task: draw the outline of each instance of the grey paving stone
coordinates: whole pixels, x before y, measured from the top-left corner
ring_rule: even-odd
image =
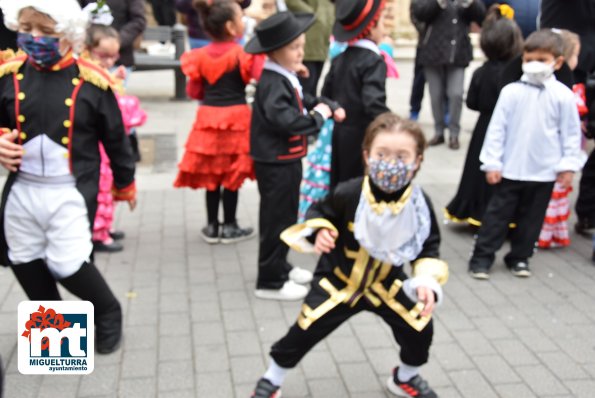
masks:
[[[550,371],[556,375],[556,377],[563,381],[567,380],[584,379],[591,377],[570,357],[564,353],[558,352],[553,352],[551,353],[538,353],[537,355]]]
[[[157,335],[157,328],[145,328],[133,326],[129,326],[124,329],[124,338],[123,343],[126,350],[141,350],[139,349],[151,350],[155,348],[158,340]]]
[[[199,323],[192,323],[192,336],[194,345],[212,345],[225,343],[225,335],[224,328],[222,323],[208,322],[203,322]]]
[[[350,337],[340,337],[332,334],[326,341],[333,356],[336,362],[340,364],[342,363],[361,362],[366,361],[366,356],[357,339]]]
[[[167,362],[160,362],[158,366],[158,387],[159,391],[189,390],[194,389],[194,374],[192,360],[177,360],[179,361]]]
[[[223,310],[236,310],[241,309],[250,310],[249,305],[249,301],[244,291],[225,291],[220,293],[221,306]]]
[[[158,398],[195,398],[196,396],[194,390],[175,390],[173,391],[160,391],[158,395]]]
[[[310,380],[321,378],[322,379],[331,379],[339,377],[339,373],[333,358],[329,352],[309,352],[301,362],[301,366],[307,379]]]
[[[496,352],[491,343],[489,339],[485,338],[487,337],[479,331],[475,330],[471,330],[467,331],[461,331],[456,334],[456,338],[460,345],[463,349],[469,356],[474,357],[477,355],[488,355],[493,354]]]
[[[244,383],[248,383],[254,385],[258,379],[262,376],[264,367],[261,355],[250,355],[252,356],[238,357],[234,357],[230,358],[232,375],[234,383],[238,385]]]
[[[532,352],[522,343],[516,340],[494,340],[493,343],[501,357],[505,358],[507,362],[514,366],[539,364],[540,362]]]
[[[254,319],[252,315],[251,311],[241,310],[230,310],[226,311],[223,311],[223,316],[224,326],[227,331],[236,331],[255,330],[255,326]]]
[[[228,346],[228,351],[230,356],[238,356],[262,354],[260,348],[258,336],[256,332],[247,330],[249,331],[235,331],[226,333],[226,338]]]
[[[220,308],[218,301],[207,301],[203,302],[192,302],[191,304],[190,317],[193,322],[205,322],[214,321],[218,322],[222,320],[222,316]]]
[[[390,348],[394,347],[394,337],[385,330],[381,325],[377,323],[361,324],[354,319],[354,322],[352,326],[359,341],[364,349],[375,348]]]
[[[5,386],[4,393],[6,397],[21,397],[26,398],[33,397],[37,397],[42,381],[42,376],[22,375],[19,372],[14,374],[9,374],[5,376]]]
[[[121,377],[125,379],[126,378],[151,377],[155,377],[157,369],[157,354],[155,350],[132,350],[124,352],[121,371]]]
[[[229,371],[230,369],[230,363],[226,345],[224,344],[220,344],[218,345],[194,345],[194,351],[195,369],[199,374],[208,372]]]
[[[548,395],[560,395],[568,393],[568,389],[546,368],[542,365],[535,365],[533,366],[525,366],[517,367],[516,369],[518,373],[529,387],[539,396]]]
[[[283,396],[310,398],[310,392],[306,380],[300,368],[295,368],[290,371],[287,376],[283,385],[283,391],[287,392]]]
[[[349,393],[364,393],[382,391],[382,386],[380,385],[372,368],[368,363],[363,362],[361,363],[347,363],[339,364],[338,366],[344,382]]]
[[[159,342],[159,361],[182,360],[191,359],[193,352],[189,347],[192,347],[192,340],[189,334],[186,336],[174,336],[176,337],[166,336],[160,337]]]
[[[511,330],[500,322],[499,318],[493,317],[486,317],[482,318],[477,318],[473,319],[473,321],[484,336],[489,339],[505,339],[513,337]]]
[[[131,326],[140,326],[155,325],[157,324],[158,314],[155,307],[155,304],[151,303],[141,303],[131,302],[129,306],[127,315],[126,316],[126,325]]]
[[[593,397],[595,389],[595,380],[570,380],[565,382],[565,384],[569,389],[574,397],[581,398],[588,398]]]
[[[159,317],[159,336],[173,336],[186,335],[190,334],[190,320],[187,314],[169,313],[161,313]]]
[[[139,378],[135,379],[124,379],[120,381],[118,389],[118,396],[123,398],[126,397],[154,397],[157,391],[156,384],[156,380],[152,378]]]
[[[176,293],[168,293],[163,295],[162,293],[159,308],[160,312],[171,312],[182,313],[187,314],[189,309],[189,301],[188,297],[184,294]]]
[[[529,387],[524,384],[502,384],[500,385],[495,385],[494,387],[501,398],[516,398],[520,397],[527,398],[537,397],[529,388]]]
[[[489,398],[494,397],[499,397],[493,389],[478,371],[474,370],[462,370],[458,371],[453,371],[448,373],[458,391],[460,392],[462,397],[470,398],[475,397]]]
[[[118,365],[106,365],[108,366],[96,367],[92,373],[82,378],[79,389],[78,396],[81,397],[87,397],[105,395],[109,395],[113,396],[117,394],[118,375],[120,370]]]
[[[48,375],[42,377],[41,385],[39,389],[38,398],[53,398],[57,395],[65,398],[76,397],[77,395],[82,376],[64,375]],[[10,397],[7,392],[4,396]],[[28,378],[31,376],[25,376]]]
[[[521,382],[521,378],[516,374],[515,370],[508,365],[503,358],[497,355],[490,355],[486,356],[473,356],[473,361],[475,362],[485,378],[493,385],[502,384],[509,384]]]
[[[466,369],[473,369],[474,365],[459,345],[453,344],[448,344],[450,345],[438,346],[433,347],[433,352],[440,365],[447,371]]]
[[[218,372],[202,374],[202,373],[197,374],[195,378],[196,388],[196,397],[225,398],[233,397],[234,391],[233,385],[231,382],[231,375],[229,371],[227,372]]]
[[[343,381],[339,378],[312,379],[308,378],[308,384],[311,394],[311,398],[343,398],[349,396],[344,385]]]

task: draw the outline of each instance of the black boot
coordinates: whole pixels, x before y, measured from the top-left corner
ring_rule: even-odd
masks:
[[[27,263],[11,265],[12,270],[19,283],[22,287],[30,300],[62,300],[58,291],[56,282],[49,270],[46,263],[41,258]]]
[[[60,280],[61,284],[72,293],[76,295],[83,300],[90,301],[94,306],[95,311],[96,341],[95,347],[97,352],[101,354],[107,354],[117,350],[121,342],[122,334],[122,313],[120,304],[95,265],[85,262],[76,273],[69,277]]]

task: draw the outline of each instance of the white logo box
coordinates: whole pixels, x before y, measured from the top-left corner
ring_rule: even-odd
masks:
[[[94,308],[92,303],[87,301],[24,301],[18,304],[18,325],[17,329],[18,347],[18,369],[21,374],[56,374],[60,375],[71,374],[90,374],[94,368]],[[67,339],[67,346],[60,343],[63,338]]]

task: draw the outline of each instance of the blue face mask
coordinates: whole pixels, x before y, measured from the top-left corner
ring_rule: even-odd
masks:
[[[393,160],[389,161],[369,158],[368,162],[369,168],[369,175],[374,184],[383,191],[389,193],[393,193],[406,186],[411,180],[410,172],[414,167],[414,163],[406,164],[400,159],[395,161]]]
[[[59,38],[44,36],[34,37],[28,33],[24,33],[18,32],[17,42],[18,46],[26,53],[35,64],[43,68],[48,68],[59,62],[62,58],[59,49]]]

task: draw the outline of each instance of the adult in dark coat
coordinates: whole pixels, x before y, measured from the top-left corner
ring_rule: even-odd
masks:
[[[429,86],[433,114],[435,125],[435,135],[428,145],[437,145],[445,142],[444,133],[446,126],[444,120],[444,101],[445,93],[448,100],[450,117],[448,127],[450,134],[449,148],[454,149],[459,149],[458,137],[460,130],[460,124],[464,87],[464,71],[474,56],[469,36],[469,25],[473,22],[481,24],[485,14],[485,6],[480,0],[414,0],[412,4],[412,12],[415,19],[426,24],[427,28],[419,46],[419,63],[424,66],[424,73]]]
[[[17,50],[16,40],[16,36],[17,37],[16,33],[8,29],[4,24],[4,18],[2,10],[0,8],[0,50],[10,49]]]
[[[121,42],[120,57],[116,65],[122,65],[129,68],[134,67],[134,43],[137,38],[142,35],[146,27],[145,4],[144,0],[105,0],[109,7],[114,18],[112,25],[119,33]],[[83,7],[90,3],[96,2],[94,0],[78,0]]]
[[[575,0],[571,1],[555,0],[542,0],[540,24],[542,28],[557,28],[566,29],[578,34],[581,40],[581,50],[577,67],[574,71],[575,84],[585,82],[588,74],[595,71],[595,0]],[[592,152],[584,166],[580,182],[579,193],[576,204],[576,209],[578,221],[574,228],[580,233],[584,233],[586,230],[595,228],[595,152]],[[593,100],[591,102],[591,114],[595,113]]]
[[[176,13],[174,5],[174,0],[150,0],[153,12],[154,17],[157,22],[159,26],[173,26],[176,22]]]
[[[509,4],[514,10],[514,19],[521,30],[524,38],[537,29],[537,23],[540,7],[540,0],[482,0],[488,9],[493,4]]]

